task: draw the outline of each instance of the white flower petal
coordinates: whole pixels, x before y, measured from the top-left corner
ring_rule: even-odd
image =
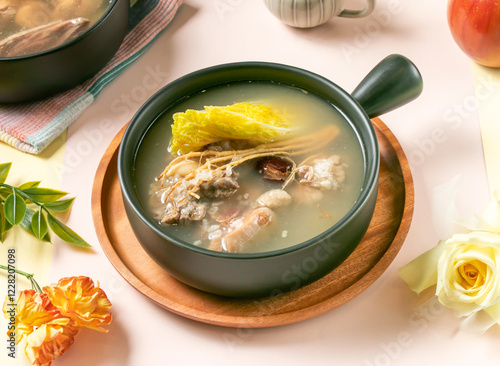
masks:
[[[421,292],[427,288],[436,284],[437,278],[437,267],[438,261],[444,248],[444,241],[441,241],[436,247],[424,253],[405,266],[399,269],[398,273],[411,289],[417,293]]]
[[[490,316],[490,315],[483,311],[479,311],[472,314],[462,321],[460,327],[461,330],[478,335],[482,334],[493,325],[497,322]]]
[[[459,227],[459,214],[455,204],[455,200],[459,190],[461,182],[461,176],[457,175],[448,182],[442,185],[436,186],[433,191],[432,204],[432,209],[431,214],[434,228],[439,238],[448,238],[458,231],[462,231]]]
[[[496,233],[500,233],[500,191],[495,191],[493,195],[493,199],[489,203],[483,211],[481,215],[478,219],[478,221],[476,229],[488,231]]]

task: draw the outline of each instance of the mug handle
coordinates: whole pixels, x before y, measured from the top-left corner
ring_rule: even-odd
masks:
[[[340,12],[338,16],[340,17],[355,18],[363,17],[368,15],[371,14],[374,9],[375,5],[375,0],[367,0],[367,3],[364,9],[360,10],[354,10],[344,9]]]

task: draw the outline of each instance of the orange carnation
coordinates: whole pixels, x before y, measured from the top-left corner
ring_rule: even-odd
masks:
[[[108,330],[100,326],[110,324],[112,316],[109,311],[111,304],[103,290],[99,288],[99,284],[95,285],[91,278],[83,276],[77,277],[69,277],[60,279],[58,283],[54,285],[44,287],[43,290],[48,296],[53,305],[59,309],[62,315],[72,319],[79,326],[86,327],[107,333]]]
[[[15,344],[19,343],[22,338],[26,337],[25,352],[34,366],[50,366],[53,360],[62,355],[72,344],[76,335],[82,327],[86,327],[107,333],[107,329],[100,326],[110,324],[112,316],[110,312],[111,304],[103,290],[86,276],[62,278],[58,283],[43,288],[43,293],[39,293],[34,290],[25,290],[20,292],[16,304],[8,296],[3,305],[3,313],[10,323],[15,323]],[[7,334],[10,339],[12,331],[10,330]]]
[[[12,304],[7,297],[3,305],[3,310],[5,318],[15,317],[16,328],[16,343],[19,343],[23,336],[28,335],[33,332],[34,329],[51,320],[62,317],[60,312],[50,301],[46,293],[40,294],[33,290],[24,290],[19,293],[18,299],[16,304]]]
[[[50,366],[53,360],[60,356],[67,351],[74,341],[74,338],[80,329],[70,318],[59,318],[43,324],[27,336],[25,351],[32,364],[38,366]]]

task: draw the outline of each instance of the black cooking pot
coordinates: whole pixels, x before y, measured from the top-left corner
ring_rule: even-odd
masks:
[[[0,103],[6,103],[25,102],[48,97],[60,92],[71,88],[83,82],[91,77],[104,67],[107,62],[112,58],[120,46],[128,28],[129,0],[114,0],[105,13],[92,27],[77,37],[62,45],[46,51],[30,55],[4,58],[0,57]]]
[[[418,96],[423,88],[420,74],[411,61],[401,55],[392,55],[385,59],[371,71],[354,92],[352,96],[330,81],[312,72],[285,65],[260,62],[249,62],[226,64],[197,71],[180,78],[164,87],[142,106],[130,123],[125,133],[119,149],[118,166],[119,179],[128,218],[138,240],[150,256],[174,277],[191,286],[212,293],[229,296],[269,296],[284,291],[292,290],[316,280],[325,275],[339,265],[353,252],[367,230],[373,214],[377,196],[379,164],[379,150],[376,135],[370,119],[404,104]],[[248,80],[253,81],[266,81],[294,86],[315,94],[337,107],[357,132],[363,152],[364,166],[364,175],[361,193],[354,206],[340,221],[318,236],[292,247],[264,253],[239,254],[210,251],[179,240],[162,230],[144,209],[135,190],[134,170],[137,152],[144,136],[162,113],[187,97],[213,86]]]

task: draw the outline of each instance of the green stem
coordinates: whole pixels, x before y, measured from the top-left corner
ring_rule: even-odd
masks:
[[[13,190],[13,193],[16,193],[28,200],[39,207],[39,209],[44,211],[48,214],[50,214],[49,210],[45,207],[43,203],[41,203],[38,201],[33,199],[32,197],[21,190],[17,188],[4,183],[0,183],[0,187],[2,187],[9,188]]]
[[[10,185],[4,183],[0,183],[0,187],[2,187],[9,188],[13,190],[13,193],[16,193],[35,204],[39,206],[43,206],[43,204],[32,198],[32,197],[21,190],[17,188]]]
[[[39,285],[34,278],[34,274],[30,274],[26,272],[16,269],[7,267],[3,265],[0,264],[0,269],[3,269],[7,271],[12,270],[13,270],[17,273],[26,277],[30,282],[34,290],[39,293],[42,293],[42,291]]]

